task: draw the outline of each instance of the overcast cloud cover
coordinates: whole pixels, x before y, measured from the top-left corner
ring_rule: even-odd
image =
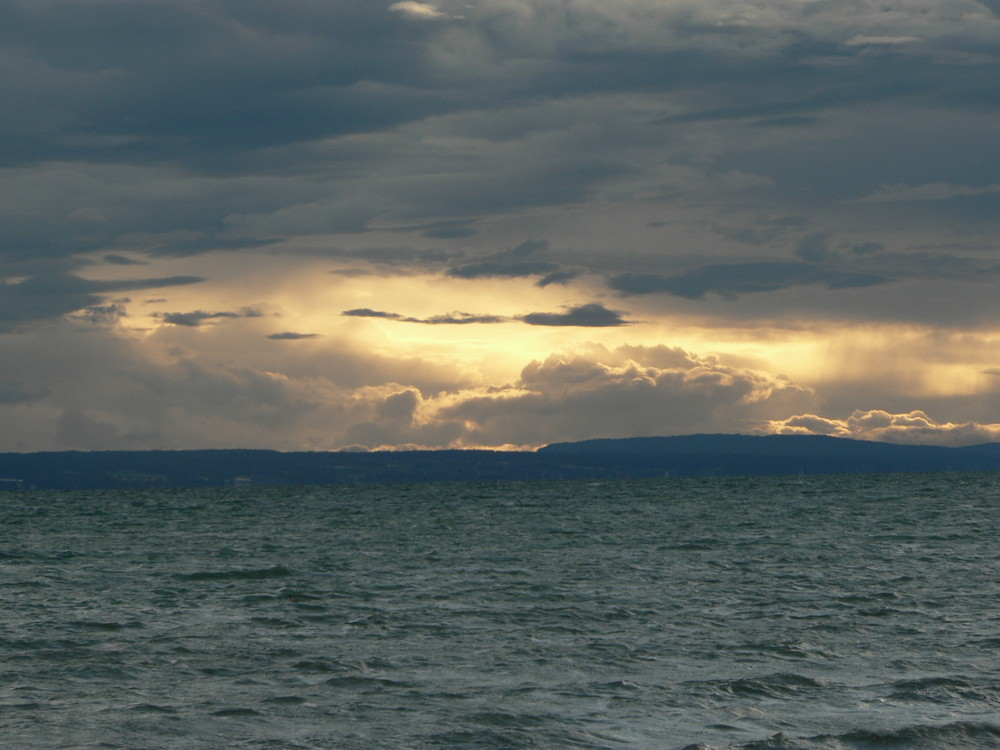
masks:
[[[1000,4],[994,0],[511,0],[374,2],[361,0],[4,0],[0,10],[0,450],[240,447],[280,448],[537,446],[551,441],[700,432],[815,433],[888,441],[961,444],[1000,439],[1000,308]]]

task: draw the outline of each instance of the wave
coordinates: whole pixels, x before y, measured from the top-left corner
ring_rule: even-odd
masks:
[[[741,745],[742,750],[998,750],[1000,746],[1000,727],[991,724],[971,722],[957,722],[943,725],[915,725],[892,731],[855,730],[841,735],[822,735],[796,740],[783,732],[766,739]]]
[[[133,620],[125,622],[111,621],[81,620],[73,620],[66,623],[70,628],[76,630],[105,631],[109,632],[135,628],[144,628],[143,623]]]
[[[235,707],[217,710],[212,712],[212,715],[222,717],[238,717],[261,716],[260,712],[254,709],[246,707]]]
[[[955,676],[945,677],[939,676],[918,679],[902,680],[891,684],[892,690],[888,697],[895,700],[945,702],[956,697],[971,698],[981,697],[969,680],[962,676]]]
[[[769,699],[786,698],[823,689],[823,684],[811,678],[793,673],[776,673],[757,678],[741,678],[733,680],[714,681],[710,683],[716,690],[725,694],[747,698],[765,698]]]
[[[253,569],[243,569],[216,571],[201,571],[185,574],[178,574],[173,577],[179,580],[198,581],[255,580],[289,577],[295,574],[292,570],[282,565],[278,565],[273,567]]]
[[[339,677],[334,677],[327,680],[322,684],[335,688],[354,690],[358,690],[362,692],[378,691],[385,688],[415,688],[414,683],[384,678],[354,675]]]

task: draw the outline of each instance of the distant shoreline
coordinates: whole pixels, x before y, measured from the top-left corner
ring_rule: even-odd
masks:
[[[725,434],[593,440],[549,445],[531,453],[481,450],[450,450],[355,452],[287,452],[247,449],[0,453],[0,491],[140,488],[266,486],[403,482],[535,480],[802,474],[844,474],[1000,470],[1000,443],[955,447],[889,444],[819,436],[754,436]]]

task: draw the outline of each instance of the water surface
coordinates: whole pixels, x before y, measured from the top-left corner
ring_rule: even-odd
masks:
[[[0,737],[15,748],[304,748],[314,749],[433,748],[1000,748],[1000,616],[997,599],[1000,475],[986,473],[833,477],[733,478],[581,483],[518,483],[63,493],[0,494]]]

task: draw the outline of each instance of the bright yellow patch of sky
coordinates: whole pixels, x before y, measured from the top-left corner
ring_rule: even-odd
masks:
[[[643,311],[629,313],[630,326],[608,327],[529,326],[516,318],[532,312],[557,313],[595,299],[585,280],[541,288],[524,278],[467,280],[440,274],[409,274],[396,268],[320,257],[289,261],[285,255],[258,253],[239,258],[247,273],[232,274],[235,252],[195,257],[158,259],[149,265],[125,266],[100,264],[88,273],[93,278],[136,278],[195,274],[207,279],[201,283],[132,294],[124,327],[149,333],[170,325],[161,317],[165,312],[237,312],[253,309],[263,315],[240,324],[253,327],[261,337],[285,331],[317,335],[315,339],[290,345],[324,347],[349,339],[387,357],[411,357],[455,368],[465,382],[473,380],[486,385],[513,382],[526,364],[558,352],[572,352],[594,343],[613,349],[621,345],[678,347],[698,355],[716,355],[725,364],[774,372],[820,390],[827,386],[871,383],[874,387],[912,396],[972,395],[1000,389],[1000,378],[985,372],[996,364],[991,355],[1000,345],[1000,332],[950,333],[919,326],[828,321],[789,326],[770,323],[729,325],[722,321]],[[424,320],[456,313],[509,318],[509,322],[433,325],[399,320],[343,316],[345,310],[365,308]],[[601,301],[608,309],[635,310],[634,300],[605,295]],[[231,317],[206,321],[204,328],[235,325]]]

